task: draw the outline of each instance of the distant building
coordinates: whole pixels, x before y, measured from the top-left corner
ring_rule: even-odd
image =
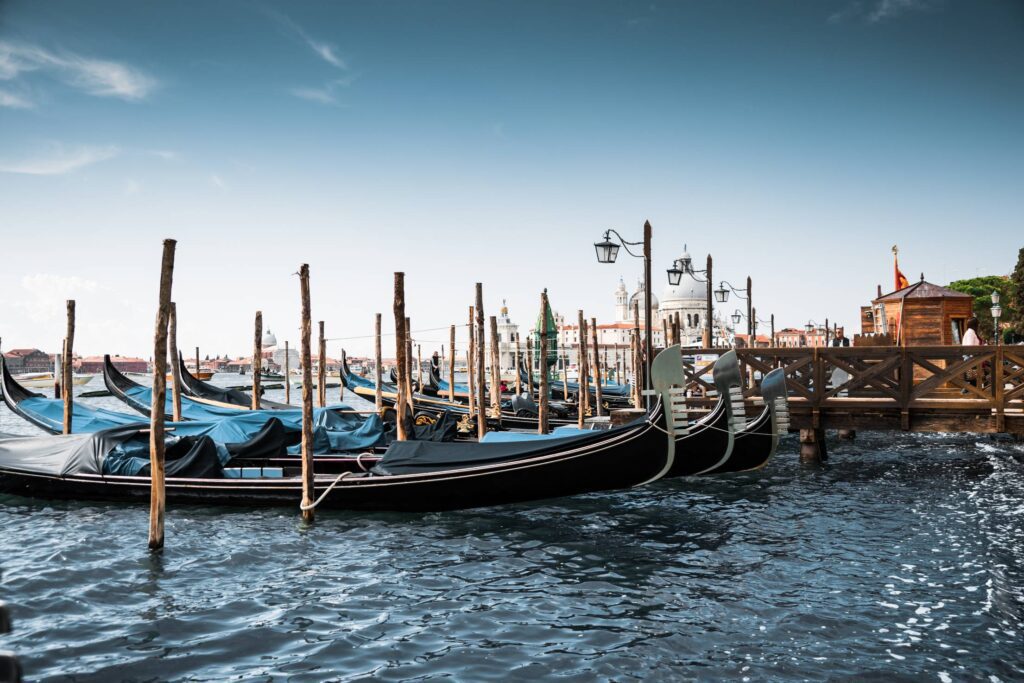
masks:
[[[111,356],[111,362],[114,367],[121,372],[146,373],[149,369],[149,363],[144,359],[132,357]],[[104,360],[102,356],[92,356],[83,358],[76,362],[76,371],[82,373],[99,373],[103,372]]]
[[[20,348],[22,349],[13,349],[4,353],[5,363],[12,374],[53,372],[54,366],[54,357],[38,349]]]
[[[500,314],[497,318],[497,330],[499,346],[500,364],[502,370],[512,370],[515,365],[515,336],[518,332],[518,325],[512,322],[509,316],[506,301],[503,299]]]

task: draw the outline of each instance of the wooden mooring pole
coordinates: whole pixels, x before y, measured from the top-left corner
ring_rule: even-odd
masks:
[[[290,405],[290,356],[289,341],[286,339],[285,344],[284,373],[285,379],[285,403]]]
[[[522,392],[520,368],[521,364],[521,351],[519,334],[518,332],[514,334],[515,339],[514,354],[514,378],[516,395],[521,395]]]
[[[469,397],[468,408],[470,418],[473,419],[477,410],[475,384],[476,380],[474,367],[475,349],[475,315],[473,306],[469,306],[468,311],[468,323],[469,336],[467,354],[467,380]]]
[[[302,411],[301,449],[302,473],[302,487],[301,508],[303,522],[313,523],[315,515],[312,507],[315,494],[313,452],[314,448],[313,431],[313,400],[312,391],[311,310],[309,276],[309,264],[302,264],[299,269],[301,312],[300,345],[300,361],[302,376],[302,389],[301,393]]]
[[[491,404],[494,417],[498,422],[499,426],[501,422],[501,395],[500,362],[500,355],[496,316],[489,316],[489,321],[491,344],[490,360],[491,366]]]
[[[75,328],[75,300],[66,300],[67,322],[64,351],[62,361],[63,407],[63,434],[71,434],[72,430],[73,406],[73,347]]]
[[[164,440],[165,428],[167,338],[176,242],[172,239],[164,239],[161,265],[158,304],[154,337],[153,379],[150,428],[150,459],[151,491],[148,547],[154,551],[161,550],[164,545],[164,528],[166,501],[165,494],[165,444]]]
[[[253,377],[251,410],[258,410],[260,406],[261,379],[260,377],[262,369],[262,311],[257,311],[255,315],[254,326],[254,342],[252,362],[251,364]]]
[[[590,327],[594,358],[594,383],[596,388],[595,393],[595,405],[594,416],[602,416],[602,402],[603,398],[601,364],[599,353],[598,339],[596,317],[592,317]]]
[[[455,345],[456,329],[455,325],[450,325],[450,344],[448,369],[449,387],[449,401],[454,402],[455,398],[455,361],[456,355]]]
[[[527,366],[528,370],[527,377],[528,391],[531,398],[534,396],[534,383],[533,379],[534,365],[534,357],[532,336],[528,335],[527,344]]]
[[[538,433],[543,434],[548,433],[549,411],[549,387],[547,367],[547,358],[548,350],[546,328],[548,301],[547,289],[544,289],[541,296],[541,310],[540,319],[542,328],[538,330],[540,352],[540,375],[539,406]]]
[[[375,316],[375,407],[378,412],[382,410],[383,405],[382,392],[382,381],[383,377],[382,360],[382,314],[378,313]]]
[[[578,395],[577,400],[578,428],[582,429],[589,410],[589,379],[587,333],[587,328],[583,311],[578,309]]]
[[[393,309],[396,337],[396,358],[397,388],[398,394],[395,407],[396,417],[397,438],[400,442],[407,440],[406,423],[405,419],[406,411],[406,373],[408,369],[407,352],[407,330],[405,308],[404,272],[394,272],[394,294]]]
[[[414,408],[412,370],[412,346],[411,319],[407,316],[405,321],[406,329],[406,352],[405,359],[406,363],[405,384],[405,397],[410,416],[414,414]]]
[[[827,451],[825,439],[825,430],[821,428],[799,429],[800,445],[800,456],[801,462],[809,464],[815,464],[827,460]]]
[[[487,434],[487,425],[485,405],[486,376],[485,371],[485,350],[486,338],[484,324],[485,320],[483,306],[482,283],[476,283],[475,292],[476,336],[477,340],[476,357],[476,366],[478,383],[477,390],[477,401],[480,418],[477,422],[477,431],[478,439],[482,439]]]
[[[169,311],[168,336],[169,353],[172,382],[172,421],[181,422],[181,383],[180,362],[178,357],[176,304],[171,301]]]
[[[198,376],[200,368],[200,351],[198,345],[195,348],[195,370]]]
[[[317,382],[317,403],[322,409],[326,404],[326,350],[325,321],[318,321],[318,359]]]

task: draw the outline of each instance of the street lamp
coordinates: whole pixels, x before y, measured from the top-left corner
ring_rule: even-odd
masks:
[[[595,243],[597,258],[599,263],[613,263],[616,261],[620,245],[610,240],[610,233],[614,231],[606,231],[604,237],[603,241]]]
[[[742,313],[737,308],[731,316],[734,325],[739,325],[742,318]]]
[[[602,241],[594,244],[599,263],[614,263],[621,245],[630,256],[644,259],[645,319],[644,362],[644,373],[643,384],[645,391],[645,405],[649,410],[650,404],[650,394],[646,392],[651,389],[651,365],[653,353],[653,347],[651,329],[653,319],[651,285],[651,248],[652,228],[648,220],[644,223],[643,242],[628,242],[614,229],[606,230]],[[642,253],[635,253],[629,248],[642,246]],[[613,234],[617,241],[612,241]]]
[[[683,275],[685,271],[681,268],[681,260],[676,260],[673,265],[673,267],[667,270],[668,281],[671,286],[678,286],[680,283]]]
[[[747,305],[747,310],[746,317],[748,324],[748,337],[753,337],[752,294],[752,280],[748,275],[746,286],[746,295],[740,290],[736,288],[726,281],[721,281],[719,288],[714,292],[716,300],[720,303],[724,303],[728,301],[730,292],[735,294],[741,299],[746,301]]]
[[[1000,342],[999,325],[999,319],[1001,316],[1002,310],[1000,304],[1000,296],[997,291],[993,291],[991,295],[992,306],[990,310],[992,316],[994,320],[994,325],[995,343],[997,346]]]

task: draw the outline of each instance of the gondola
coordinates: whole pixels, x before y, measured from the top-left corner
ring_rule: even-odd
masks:
[[[285,457],[288,448],[296,455],[301,437],[301,410],[281,411],[216,411],[207,406],[192,404],[190,399],[182,397],[183,413],[188,412],[193,419],[166,423],[168,432],[176,436],[207,436],[234,452],[245,452],[256,457],[272,451]],[[313,409],[314,452],[318,454],[335,454],[379,449],[382,453],[388,441],[386,425],[375,415],[357,416],[327,409]],[[26,390],[12,378],[6,366],[0,360],[0,383],[4,402],[13,412],[32,424],[52,434],[60,434],[63,430],[63,400],[49,398]],[[92,433],[117,427],[133,425],[149,426],[143,417],[72,402],[72,433]],[[271,450],[268,433],[278,434],[278,444]],[[258,448],[251,442],[262,434]],[[171,408],[168,404],[167,415],[171,416]]]
[[[319,507],[358,510],[435,511],[487,506],[634,487],[657,480],[671,469],[675,455],[674,428],[662,406],[668,395],[663,391],[648,414],[632,423],[608,430],[534,442],[495,444],[428,443],[411,441],[393,443],[380,462],[367,470],[314,476],[315,493]],[[142,429],[123,427],[96,434],[6,439],[0,441],[0,490],[15,494],[82,499],[150,500],[150,477],[102,475],[104,461],[117,447],[142,438]],[[192,503],[224,505],[298,505],[302,488],[298,470],[288,467],[276,473],[262,471],[250,478],[218,467],[208,456],[194,459],[203,469],[203,476],[179,476],[180,470],[167,472],[166,491],[169,504]],[[656,386],[680,385],[684,380],[677,347],[674,354],[664,351],[651,366]],[[201,437],[189,448],[209,451],[208,437]]]
[[[602,383],[602,400],[612,408],[619,407],[631,407],[631,389],[629,384]],[[580,383],[564,380],[554,379],[550,384],[552,398],[568,401],[579,394],[580,388]],[[531,374],[525,363],[521,363],[519,369],[520,380],[523,385],[528,385]],[[588,382],[589,395],[596,397],[596,387]],[[532,384],[536,387],[538,383],[535,380]]]
[[[732,453],[725,463],[707,472],[707,474],[718,474],[759,470],[767,465],[777,450],[780,437],[789,431],[789,416],[787,392],[784,369],[778,368],[769,372],[762,378],[760,392],[765,405],[760,414],[741,431],[736,434]],[[725,400],[731,412],[736,404],[730,400]]]
[[[205,400],[224,407],[234,407],[240,410],[252,409],[252,395],[239,390],[214,386],[195,377],[189,370],[183,359],[179,355],[178,359],[181,385],[182,391],[191,397]],[[295,409],[292,405],[268,400],[261,397],[259,403],[260,409],[281,410]],[[107,364],[109,356],[104,356],[105,369]]]
[[[492,427],[536,430],[538,425],[537,406],[529,397],[513,396],[502,400],[502,408],[500,420],[496,417],[487,419]],[[440,396],[436,397],[414,392],[412,397],[414,416],[419,425],[434,420],[446,413],[467,420],[470,414],[467,403],[451,402]],[[349,369],[343,355],[341,378],[347,389],[366,401],[374,403],[376,399],[376,386],[372,381],[354,374]],[[552,428],[576,425],[578,420],[571,416],[567,407],[552,403],[549,424]],[[381,399],[384,406],[393,409],[397,402],[398,390],[394,384],[383,384],[381,388]]]

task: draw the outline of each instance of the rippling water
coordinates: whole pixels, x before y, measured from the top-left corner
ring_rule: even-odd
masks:
[[[762,474],[662,482],[640,490],[470,511],[424,515],[320,513],[314,526],[303,528],[296,510],[243,511],[196,507],[169,509],[166,552],[155,558],[146,551],[147,513],[142,506],[58,503],[0,496],[0,597],[14,604],[15,630],[0,646],[18,651],[30,680],[347,680],[373,676],[388,680],[449,676],[468,681],[499,679],[734,679],[1021,680],[1024,672],[1024,446],[970,435],[861,434],[855,442],[831,442],[831,461],[821,468],[800,466],[792,438]],[[35,431],[0,407],[0,431]]]

